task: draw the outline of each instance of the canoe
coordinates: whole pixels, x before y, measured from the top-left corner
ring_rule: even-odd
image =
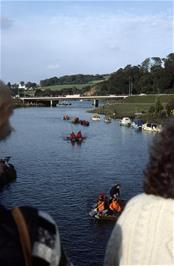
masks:
[[[91,211],[90,210],[89,215],[95,219],[97,221],[117,221],[118,218],[122,212],[126,204],[126,200],[120,199],[119,198],[119,202],[122,207],[122,211],[120,213],[116,212],[112,214],[107,214],[107,210],[104,210],[104,213],[97,213],[96,207],[96,203],[95,205]]]
[[[94,216],[96,220],[101,221],[117,221],[117,220],[121,213],[117,213],[112,215],[102,214],[97,214]]]

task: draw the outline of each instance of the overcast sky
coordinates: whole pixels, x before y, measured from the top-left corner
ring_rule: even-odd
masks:
[[[3,1],[1,1],[1,77],[5,82],[34,81],[38,82],[42,79],[58,76],[74,74],[101,74],[114,72],[121,67],[125,67],[128,64],[136,65],[141,63],[145,58],[153,56],[166,57],[169,53],[173,52],[173,10],[172,1],[82,1],[74,1]]]

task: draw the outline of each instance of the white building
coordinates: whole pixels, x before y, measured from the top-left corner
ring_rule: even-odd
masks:
[[[20,89],[21,89],[27,90],[27,86],[26,88],[25,83],[23,86],[20,82],[18,85],[19,90]]]

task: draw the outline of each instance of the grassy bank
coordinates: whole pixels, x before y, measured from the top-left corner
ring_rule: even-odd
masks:
[[[144,113],[148,112],[149,109],[151,105],[150,103],[116,103],[114,104],[109,104],[105,105],[102,107],[97,108],[95,111],[96,112],[107,115],[117,118],[120,118],[125,116],[134,117],[135,115],[135,113]]]
[[[68,89],[69,87],[69,89],[74,88],[81,90],[86,87],[92,85],[102,82],[104,80],[95,80],[87,83],[81,84],[68,84],[60,85],[56,85],[41,87],[38,89],[45,90],[60,91],[64,89]]]
[[[94,112],[100,113],[101,114],[108,115],[114,118],[121,118],[127,116],[131,118],[133,118],[138,115],[135,113],[140,113],[143,115],[139,115],[139,116],[146,121],[151,121],[158,122],[164,119],[154,114],[151,114],[148,112],[151,106],[155,106],[155,102],[157,98],[158,97],[165,110],[166,103],[170,100],[168,99],[174,98],[174,95],[149,95],[147,96],[131,96],[126,98],[126,99],[119,101],[112,101],[109,103],[105,104],[105,105],[94,110]]]
[[[141,104],[146,103],[151,104],[151,105],[155,103],[156,99],[159,98],[161,103],[166,104],[172,96],[174,99],[174,94],[170,94],[166,95],[154,95],[138,96],[132,96],[128,97],[121,102],[128,103],[143,103]]]

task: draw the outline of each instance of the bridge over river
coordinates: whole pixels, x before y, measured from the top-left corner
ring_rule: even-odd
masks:
[[[67,96],[49,97],[23,97],[19,98],[24,102],[22,103],[28,103],[29,105],[33,105],[42,104],[42,105],[55,107],[60,101],[78,100],[90,100],[94,101],[94,104],[97,108],[99,104],[99,100],[117,99],[123,99],[129,96],[127,95],[118,95],[100,96],[87,96],[73,95],[69,95]]]

